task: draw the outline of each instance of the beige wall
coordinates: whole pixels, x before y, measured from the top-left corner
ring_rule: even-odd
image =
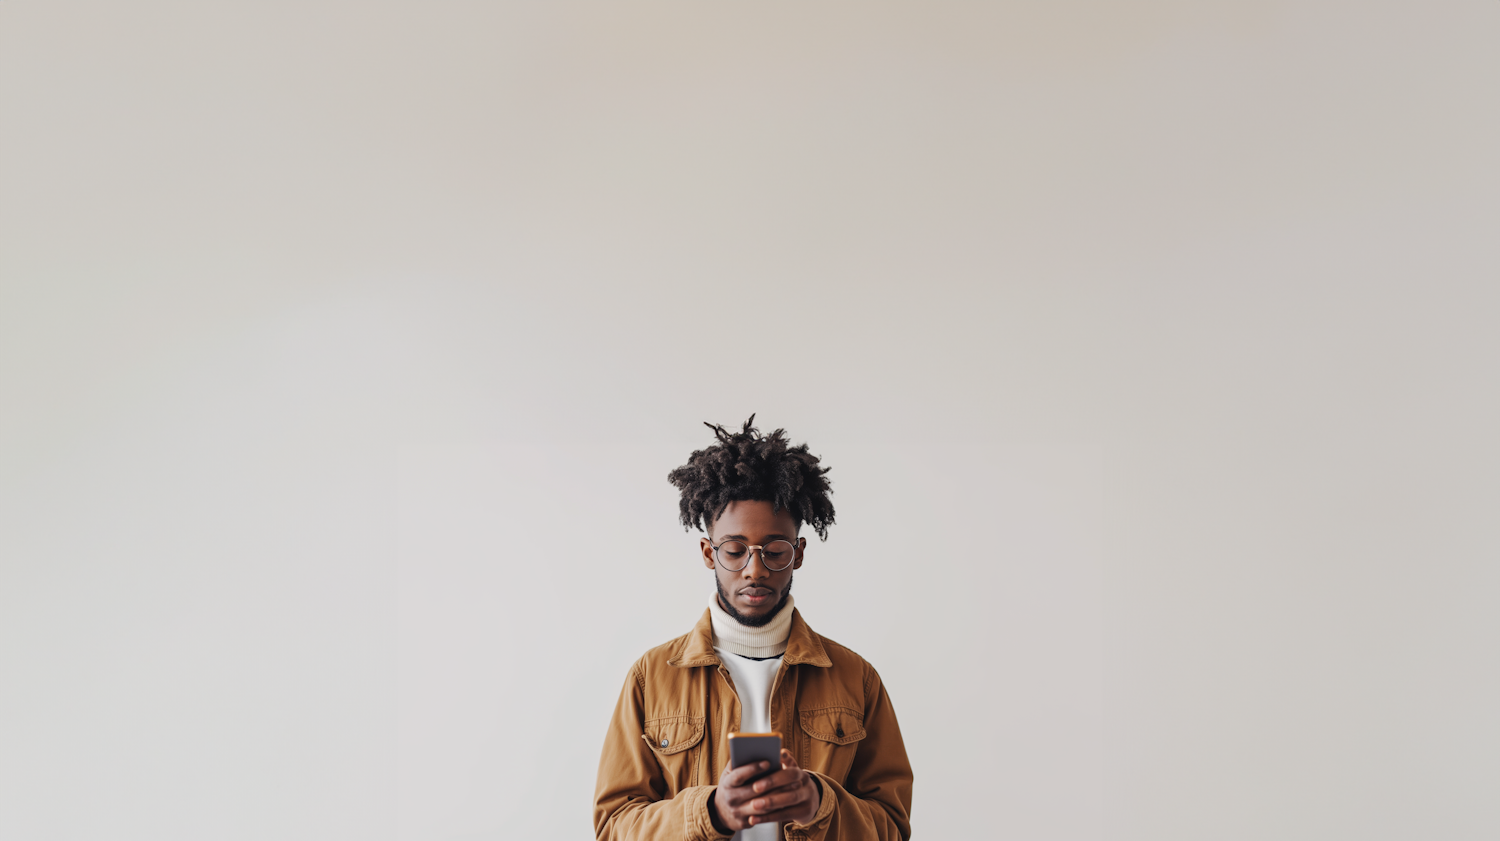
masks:
[[[1499,117],[1494,3],[425,3],[53,4],[0,3],[0,837],[67,839],[477,839],[587,836],[594,768],[607,714],[633,657],[692,625],[710,589],[664,474],[708,441],[701,420],[782,425],[831,464],[840,521],[797,576],[798,599],[813,626],[868,656],[889,683],[918,773],[913,821],[921,839],[1468,839],[1500,835],[1500,667],[1495,659],[1500,497]]]

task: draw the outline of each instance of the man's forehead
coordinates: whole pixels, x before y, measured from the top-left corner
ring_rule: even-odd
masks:
[[[795,533],[799,525],[787,507],[775,511],[772,503],[758,500],[743,500],[729,503],[712,524],[716,532],[725,529],[739,530],[752,529],[786,532],[788,536]]]

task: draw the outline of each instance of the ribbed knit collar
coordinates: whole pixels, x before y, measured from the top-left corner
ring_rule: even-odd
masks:
[[[763,658],[781,655],[786,651],[791,628],[795,598],[788,595],[786,604],[767,625],[760,627],[745,626],[725,612],[715,596],[711,596],[710,613],[713,635],[713,647],[746,657]]]

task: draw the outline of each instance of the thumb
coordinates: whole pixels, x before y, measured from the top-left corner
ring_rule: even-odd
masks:
[[[788,749],[781,748],[781,763],[784,768],[789,768],[800,769],[800,767]]]

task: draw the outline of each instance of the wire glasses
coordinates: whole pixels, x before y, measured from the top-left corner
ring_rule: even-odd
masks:
[[[716,561],[727,571],[739,571],[744,569],[749,562],[751,550],[759,550],[763,564],[769,571],[782,571],[791,565],[795,558],[795,545],[787,540],[775,540],[763,546],[750,544],[737,540],[727,540],[713,547]]]

